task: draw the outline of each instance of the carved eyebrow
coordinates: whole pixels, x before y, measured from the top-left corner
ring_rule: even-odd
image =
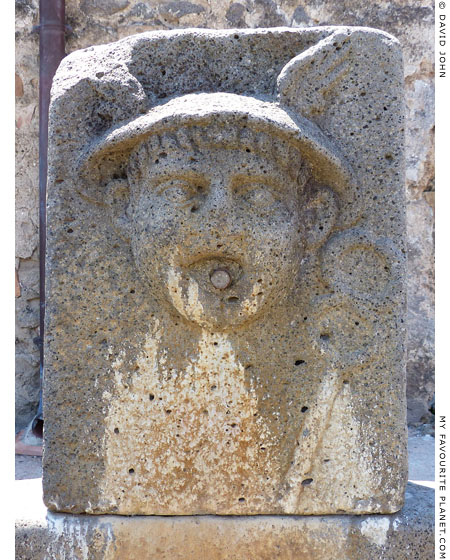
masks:
[[[255,174],[251,175],[240,173],[233,175],[231,181],[231,185],[232,189],[249,186],[256,183],[265,185],[272,189],[279,191],[284,190],[284,183],[286,182],[286,178],[279,174],[271,172],[270,174],[265,175],[259,174]]]
[[[151,177],[151,182],[154,186],[156,191],[162,185],[171,181],[180,181],[184,182],[193,187],[200,187],[204,188],[208,186],[210,181],[202,174],[195,173],[191,172],[184,172],[180,173],[174,172],[164,172],[154,174]]]

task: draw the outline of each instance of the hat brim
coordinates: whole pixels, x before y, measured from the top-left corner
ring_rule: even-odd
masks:
[[[229,93],[199,93],[181,96],[153,108],[147,113],[109,131],[89,146],[82,156],[80,163],[81,171],[88,176],[102,161],[117,162],[123,161],[137,145],[151,135],[169,132],[184,126],[207,125],[212,119],[223,122],[225,126],[244,124],[259,131],[274,135],[285,140],[299,151],[309,164],[314,177],[318,182],[328,184],[340,192],[347,190],[353,179],[353,171],[338,149],[315,124],[301,117],[294,117],[275,103]]]

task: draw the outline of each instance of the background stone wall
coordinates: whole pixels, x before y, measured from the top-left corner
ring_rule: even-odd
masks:
[[[380,28],[396,36],[404,48],[407,115],[406,137],[408,217],[408,326],[409,334],[407,368],[408,380],[408,410],[410,424],[431,421],[430,407],[433,403],[434,383],[434,84],[434,3],[428,0],[419,3],[415,0],[382,0],[376,3],[359,0],[244,0],[237,2],[229,0],[145,0],[66,0],[66,21],[72,30],[67,36],[66,53],[96,44],[108,43],[129,35],[146,31],[193,27],[214,28],[247,28],[281,26],[304,27],[323,25],[354,25]],[[38,0],[16,0],[16,74],[15,78],[16,104],[16,329],[16,429],[26,426],[36,412],[39,392],[39,352],[32,339],[39,335],[38,189],[38,123],[39,35],[32,30],[39,21]]]

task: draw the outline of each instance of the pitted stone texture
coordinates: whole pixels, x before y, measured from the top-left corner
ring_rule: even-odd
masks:
[[[54,81],[50,121],[47,278],[44,491],[46,504],[52,511],[128,514],[262,514],[391,513],[401,508],[406,480],[406,454],[404,354],[405,273],[403,167],[403,92],[401,53],[397,40],[384,33],[363,28],[329,28],[203,31],[143,34],[112,44],[73,53],[62,62]],[[220,267],[230,271],[232,283],[224,290],[212,287],[209,275]]]
[[[15,556],[16,560],[46,560],[48,556],[49,541],[50,537],[48,530],[48,526],[44,519],[40,520],[16,520],[15,525]],[[60,555],[59,558],[64,557]]]
[[[433,106],[434,58],[434,22],[433,3],[429,0],[418,4],[412,0],[393,0],[383,3],[363,3],[353,0],[338,3],[333,0],[305,1],[276,0],[272,2],[217,0],[195,0],[182,9],[173,9],[179,2],[168,2],[173,17],[170,21],[158,12],[161,4],[161,13],[168,11],[166,0],[154,0],[151,6],[139,0],[130,0],[128,7],[118,11],[113,8],[122,2],[107,2],[104,14],[87,15],[81,9],[79,0],[66,0],[67,21],[74,31],[66,36],[66,52],[97,44],[101,44],[142,31],[175,28],[200,27],[206,28],[249,27],[265,27],[278,24],[303,27],[334,24],[357,25],[380,28],[398,37],[404,50],[407,109],[405,120],[408,211],[410,224],[409,231],[409,311],[407,321],[409,333],[407,370],[408,384],[409,418],[412,423],[431,418],[427,412],[433,397],[434,338],[433,329],[434,253],[428,249],[429,232],[433,232],[434,218],[432,210],[434,203],[434,110]],[[37,108],[32,119],[33,129],[30,134],[23,124],[32,114],[38,99],[39,46],[38,35],[31,30],[39,21],[37,0],[16,0],[16,71],[23,86],[23,96],[17,98],[17,140],[20,165],[17,165],[17,194],[25,203],[17,217],[16,239],[18,247],[30,246],[35,252],[38,244],[37,228],[38,192],[37,168],[38,160]],[[21,373],[20,384],[34,386],[38,370],[35,364],[37,353],[31,341],[38,335],[36,329],[24,331],[17,353],[24,354],[24,346],[32,348],[31,352],[26,351],[29,364]],[[35,390],[27,392],[26,398],[16,409],[17,427],[24,427],[36,411],[39,402]],[[415,235],[425,221],[427,229],[425,234]],[[35,170],[30,181],[23,169]],[[18,267],[21,260],[21,251],[16,254]],[[33,276],[38,279],[39,269],[36,265]]]
[[[206,558],[213,560],[271,560],[275,559],[334,560],[434,560],[434,493],[432,489],[408,484],[405,505],[399,514],[363,516],[304,517],[294,516],[232,517],[209,516],[185,517],[154,517],[82,516],[48,513],[47,527],[16,524],[16,559],[57,560],[73,557],[89,560],[121,560],[131,558],[143,560],[195,560]]]

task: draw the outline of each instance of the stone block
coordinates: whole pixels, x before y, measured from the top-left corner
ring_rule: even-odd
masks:
[[[434,491],[429,488],[408,484],[404,508],[398,514],[354,516],[244,516],[148,517],[101,516],[48,513],[47,521],[19,522],[16,526],[16,559],[61,560],[65,558],[77,558],[81,560],[120,560],[136,558],[140,560],[197,560],[205,558],[209,560],[292,560],[429,560],[434,560]]]
[[[144,33],[109,45],[85,49],[65,57],[54,79],[50,117],[44,413],[46,419],[44,465],[45,504],[55,512],[166,515],[342,514],[391,513],[402,508],[406,479],[404,183],[402,58],[399,43],[386,33],[365,28],[318,28]]]

